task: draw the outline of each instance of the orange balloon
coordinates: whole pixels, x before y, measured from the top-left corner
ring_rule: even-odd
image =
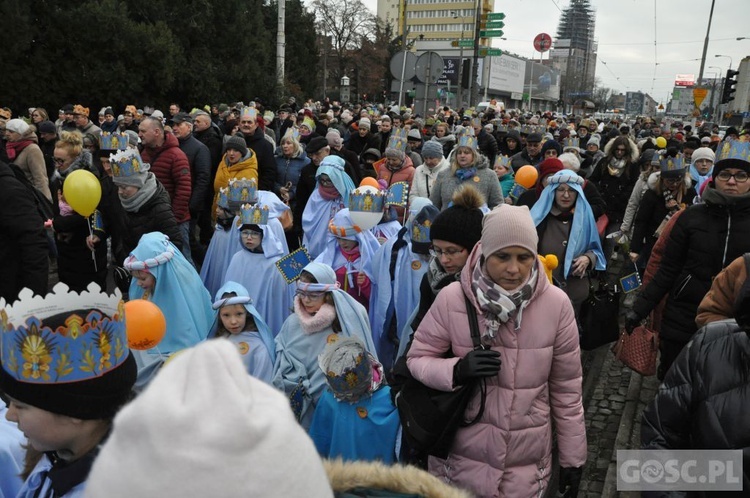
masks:
[[[538,173],[537,169],[533,166],[529,165],[525,165],[520,168],[515,174],[515,182],[520,185],[527,189],[532,188],[535,184],[538,178]]]
[[[366,186],[371,186],[377,189],[381,188],[380,187],[377,180],[371,177],[366,177],[364,178],[363,178],[359,186],[361,187]]]
[[[156,346],[163,338],[166,332],[166,320],[163,313],[158,306],[148,300],[140,299],[136,299],[125,303],[125,322],[129,348],[136,350],[147,350]]]

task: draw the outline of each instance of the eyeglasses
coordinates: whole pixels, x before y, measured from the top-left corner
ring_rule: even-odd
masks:
[[[680,182],[682,180],[679,178],[663,178],[664,182],[670,184],[676,184]]]
[[[57,164],[64,164],[66,160],[61,158],[54,158],[54,162]]]
[[[452,248],[444,250],[438,249],[440,248],[431,247],[429,250],[430,255],[434,257],[439,258],[444,255],[448,258],[453,258],[458,254],[463,252],[467,249],[461,248],[463,249],[456,249]]]
[[[242,230],[240,233],[241,236],[246,238],[253,237],[260,237],[262,234],[262,232],[258,232],[253,230],[251,230],[245,229],[247,230]]]
[[[557,191],[561,196],[571,196],[576,193],[574,190],[570,189],[564,189],[558,188]]]
[[[748,179],[748,172],[740,171],[733,174],[725,170],[717,173],[717,178],[723,181],[729,181],[730,178],[734,178],[737,183],[745,183]]]
[[[326,292],[322,291],[311,292],[300,290],[298,290],[294,293],[301,298],[299,299],[318,300],[324,298]]]
[[[332,180],[328,179],[319,178],[318,181],[320,185],[325,187],[329,187],[334,185]]]

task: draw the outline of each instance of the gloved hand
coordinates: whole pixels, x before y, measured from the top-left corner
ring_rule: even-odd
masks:
[[[575,498],[578,494],[579,487],[582,476],[582,467],[574,468],[562,468],[561,466],[559,474],[559,491],[558,496],[561,496],[565,498]]]
[[[634,310],[630,309],[625,312],[625,329],[628,334],[632,334],[633,330],[638,326],[639,326],[642,320],[640,316],[634,311]]]
[[[501,365],[500,352],[492,350],[472,350],[455,365],[454,372],[454,385],[458,386],[464,384],[470,379],[478,377],[491,377],[495,375],[499,372]]]

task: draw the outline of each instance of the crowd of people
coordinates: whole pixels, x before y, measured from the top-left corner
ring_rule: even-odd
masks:
[[[14,118],[9,109],[0,109],[0,203],[1,393],[7,404],[0,427],[0,496],[154,496],[183,489],[191,495],[330,496],[346,491],[340,482],[427,496],[543,496],[555,472],[563,496],[576,496],[587,456],[580,341],[582,308],[596,279],[615,282],[619,276],[606,271],[614,261],[654,277],[623,301],[624,329],[631,331],[655,311],[660,353],[658,376],[665,383],[644,415],[643,446],[666,449],[746,447],[743,437],[707,437],[696,424],[722,430],[697,407],[704,402],[734,424],[748,403],[740,354],[748,345],[750,290],[743,254],[750,253],[750,129],[717,130],[642,117],[626,122],[491,107],[481,113],[444,107],[421,117],[406,107],[290,100],[274,111],[257,101],[184,110],[174,102],[167,112],[127,105],[120,115],[107,106],[97,116],[82,104],[64,105],[56,118],[40,107]],[[397,399],[405,376],[446,393],[479,378],[485,387],[469,403],[466,416],[477,423],[459,428],[447,458],[419,453],[403,438]],[[126,301],[145,300],[159,307],[167,325],[159,344],[130,344],[120,295]],[[94,177],[100,197],[94,212],[79,212],[69,180],[80,170]],[[377,222],[363,228],[361,202],[375,200]],[[474,348],[466,317],[477,314],[482,349]],[[362,462],[377,462],[374,480],[360,476]],[[424,468],[407,470],[392,465],[401,462]],[[557,267],[544,266],[549,255],[558,259]],[[731,389],[732,404],[717,398]],[[534,171],[533,186],[519,180]]]

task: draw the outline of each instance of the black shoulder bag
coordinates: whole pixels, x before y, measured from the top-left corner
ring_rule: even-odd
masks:
[[[403,430],[403,436],[410,447],[421,452],[441,458],[447,458],[459,427],[467,427],[477,422],[483,416],[486,396],[485,378],[475,378],[456,390],[448,392],[432,389],[412,377],[405,381],[395,400]],[[483,349],[480,338],[476,310],[466,295],[464,295],[474,350]],[[464,417],[466,409],[477,388],[481,390],[481,404],[477,415],[468,422]],[[448,358],[454,356],[450,348],[443,357]]]

